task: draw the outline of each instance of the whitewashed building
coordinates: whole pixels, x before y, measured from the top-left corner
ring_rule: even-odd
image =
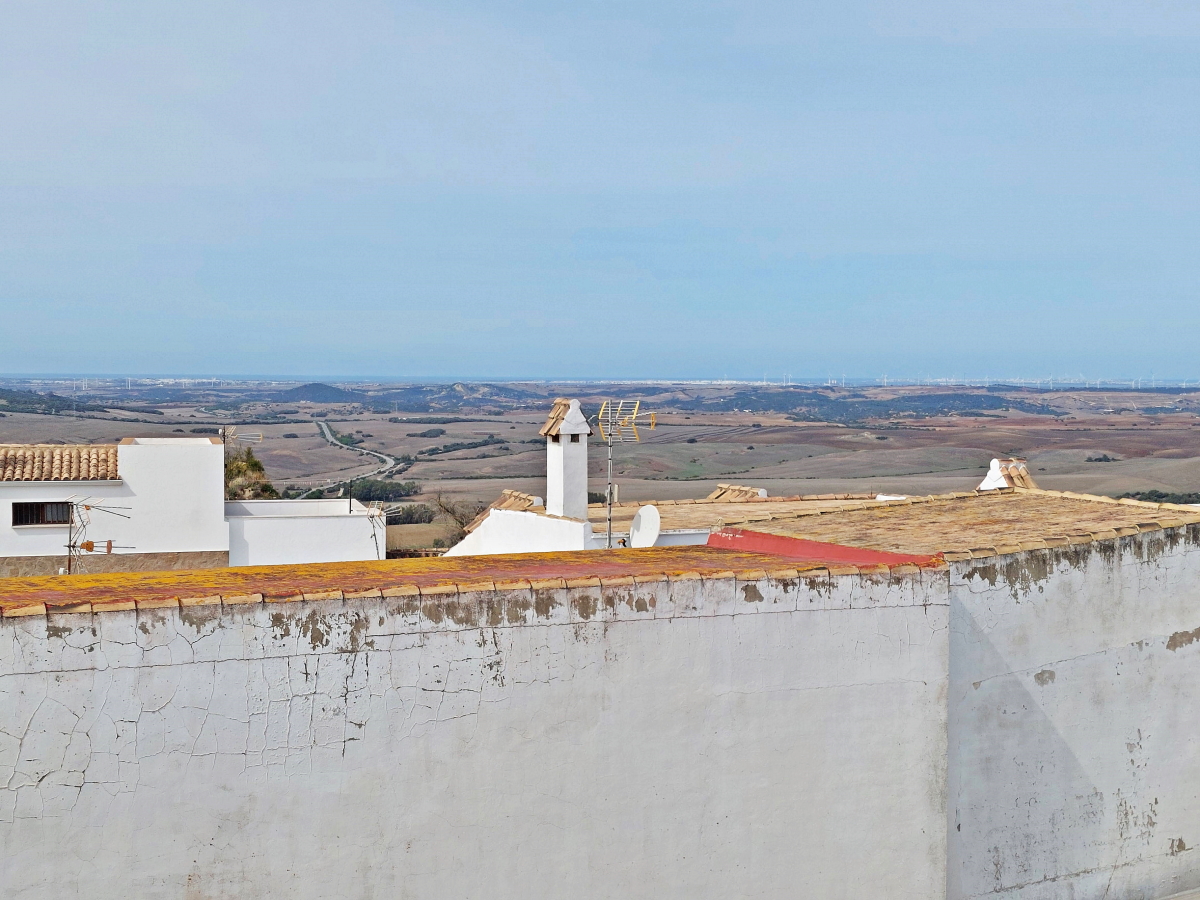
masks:
[[[557,398],[540,433],[546,440],[546,498],[508,489],[466,528],[467,535],[445,555],[457,556],[574,551],[607,548],[611,540],[612,548],[705,545],[712,531],[728,524],[778,515],[796,515],[851,502],[879,503],[902,498],[897,495],[867,494],[832,494],[805,496],[770,497],[765,489],[721,483],[707,498],[696,500],[654,500],[608,504],[588,504],[588,437],[592,431],[577,399]]]
[[[52,574],[65,570],[94,572],[203,568],[305,562],[329,562],[384,558],[383,516],[355,501],[224,501],[224,450],[218,438],[172,437],[167,438],[128,438],[110,445],[0,445],[0,577]]]

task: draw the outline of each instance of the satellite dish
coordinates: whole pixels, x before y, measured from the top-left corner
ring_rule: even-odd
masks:
[[[653,547],[660,534],[661,521],[659,512],[655,506],[648,505],[640,507],[634,517],[630,530],[629,540],[631,547],[638,548]]]

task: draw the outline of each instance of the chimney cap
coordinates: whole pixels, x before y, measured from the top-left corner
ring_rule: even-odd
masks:
[[[590,435],[594,433],[583,414],[578,399],[562,398],[556,398],[546,422],[540,430],[540,434],[547,437],[565,434],[585,434]]]

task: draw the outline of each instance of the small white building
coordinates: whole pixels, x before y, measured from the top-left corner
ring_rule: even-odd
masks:
[[[0,445],[0,577],[55,574],[63,570],[94,572],[200,568],[281,563],[384,559],[383,517],[379,512],[350,501],[224,501],[224,454],[220,439],[204,437],[163,438],[128,438],[111,445]],[[67,547],[74,544],[74,560]]]
[[[546,499],[508,489],[466,529],[466,537],[445,554],[451,556],[573,551],[608,547],[609,510],[606,504],[588,504],[587,439],[592,432],[577,399],[556,399],[541,434],[546,437],[547,463]],[[700,500],[678,500],[614,503],[611,510],[613,547],[656,547],[706,544],[712,531],[731,524],[778,515],[791,516],[826,508],[842,508],[846,503],[877,504],[899,497],[870,494],[769,497],[765,489],[721,483],[708,497]]]
[[[385,558],[386,540],[384,517],[380,511],[368,508],[357,500],[335,499],[273,500],[226,501],[224,505],[225,518],[229,527],[229,566],[351,561]]]

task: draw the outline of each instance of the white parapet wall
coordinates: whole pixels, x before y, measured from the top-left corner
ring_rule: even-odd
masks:
[[[949,699],[949,898],[1023,900],[1162,898],[1200,888],[1200,783],[1200,529],[1188,526],[1104,541],[953,563],[951,587],[951,689]]]
[[[186,898],[642,898],[810,897],[825,900],[927,900],[944,894],[948,576],[944,570],[902,576],[720,577],[623,585],[330,601],[200,606],[0,619],[0,880],[11,900]]]
[[[386,552],[385,524],[382,515],[357,501],[329,500],[269,500],[224,502],[224,510],[229,529],[230,566],[237,566],[350,561],[384,559]]]

